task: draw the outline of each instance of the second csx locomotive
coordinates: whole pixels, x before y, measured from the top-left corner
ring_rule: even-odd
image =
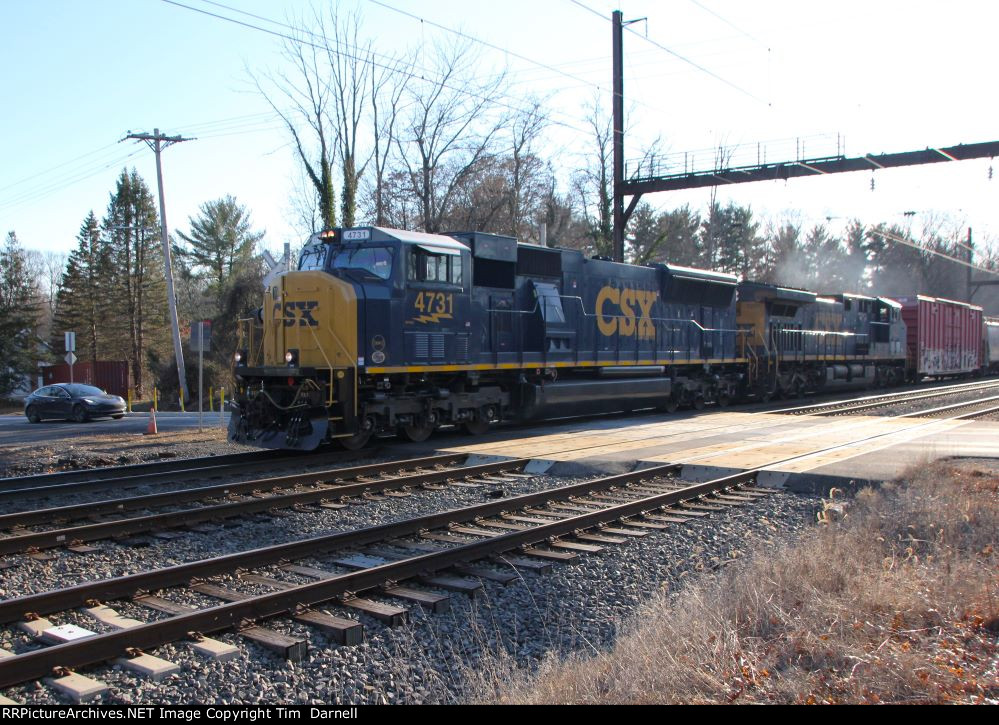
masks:
[[[638,266],[585,257],[580,251],[519,244],[514,238],[478,233],[435,235],[373,227],[329,230],[313,236],[302,251],[297,269],[280,276],[265,292],[265,303],[254,320],[244,320],[236,372],[239,385],[229,432],[234,440],[264,447],[310,449],[330,439],[352,449],[364,445],[371,436],[398,433],[412,440],[425,440],[437,427],[457,425],[481,434],[492,422],[654,407],[665,410],[781,394],[792,396],[827,388],[901,383],[906,377],[906,333],[899,304],[888,299],[853,295],[822,297],[811,292],[737,280],[733,275],[664,264]]]

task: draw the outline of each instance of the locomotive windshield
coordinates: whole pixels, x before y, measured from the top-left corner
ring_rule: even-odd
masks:
[[[338,269],[359,270],[375,276],[383,280],[387,280],[391,277],[392,271],[393,250],[386,247],[361,246],[352,248],[342,248],[337,251],[332,263],[332,269]]]
[[[328,251],[328,245],[322,243],[307,246],[301,251],[298,269],[303,271],[324,270],[326,258]]]

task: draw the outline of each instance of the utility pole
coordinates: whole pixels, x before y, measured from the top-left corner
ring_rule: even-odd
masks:
[[[624,226],[625,222],[623,205],[624,163],[624,114],[623,89],[623,16],[621,11],[614,11],[612,15],[613,97],[612,105],[613,125],[613,261],[624,262]]]
[[[129,133],[126,138],[144,141],[155,152],[160,209],[161,231],[168,299],[172,330],[173,342],[182,400],[190,400],[186,379],[183,353],[180,335],[170,249],[168,235],[161,161],[161,151],[172,144],[192,140],[178,136],[169,137],[160,133],[158,128],[152,133]]]
[[[634,195],[628,208],[624,206],[625,185],[624,180],[624,101],[623,78],[623,27],[648,19],[644,17],[624,22],[621,11],[614,11],[612,15],[613,97],[612,107],[613,117],[613,229],[612,233],[613,249],[613,261],[624,262],[624,229],[641,195]]]
[[[974,262],[974,252],[972,232],[972,228],[969,226],[967,234],[967,257],[968,265],[966,269],[966,301],[970,303],[974,294],[977,289],[972,289],[973,283],[972,276],[973,270],[972,266]]]

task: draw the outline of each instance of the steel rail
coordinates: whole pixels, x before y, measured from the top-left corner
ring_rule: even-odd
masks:
[[[943,406],[927,410],[912,412],[902,417],[928,417],[938,413],[943,413],[999,400],[999,396],[991,396],[991,397]],[[987,414],[996,410],[997,406],[992,406],[979,411],[970,411],[959,417],[969,417]]]
[[[271,510],[358,496],[368,493],[396,490],[432,483],[444,483],[450,479],[471,477],[513,470],[522,470],[531,459],[512,459],[462,468],[421,473],[389,479],[337,486],[327,486],[307,491],[263,497],[190,509],[52,530],[15,535],[0,539],[0,554],[10,554],[56,547],[120,536],[126,536],[263,512]]]
[[[682,465],[668,464],[575,484],[567,486],[425,515],[411,519],[305,539],[139,573],[97,582],[87,582],[63,589],[38,593],[0,601],[0,624],[17,621],[31,614],[45,614],[79,607],[92,600],[107,601],[133,596],[142,591],[150,591],[186,584],[192,580],[230,572],[243,568],[261,567],[287,560],[310,556],[349,546],[365,545],[455,523],[468,521],[550,501],[561,501],[595,491],[621,486],[645,479],[667,477],[680,471]]]
[[[833,413],[848,412],[871,409],[909,402],[923,399],[968,393],[999,387],[999,382],[969,383],[935,389],[930,391],[913,391],[871,396],[844,401],[832,401],[825,403],[818,403],[805,406],[768,411],[774,414],[821,414],[825,412]]]
[[[28,497],[42,497],[107,489],[130,488],[144,485],[182,482],[197,477],[226,475],[273,468],[275,464],[310,466],[349,461],[374,456],[378,449],[374,448],[360,451],[340,451],[317,454],[258,459],[244,462],[225,462],[226,455],[215,458],[181,459],[193,463],[204,463],[204,465],[182,466],[145,473],[131,473],[124,475],[34,487],[24,486],[2,489],[6,483],[23,479],[0,479],[0,501],[18,501]]]
[[[86,479],[92,480],[153,473],[183,467],[196,468],[215,465],[219,466],[292,457],[290,451],[276,450],[259,450],[248,452],[190,458],[177,458],[116,466],[112,466],[20,476],[0,479],[0,487],[6,488],[23,487],[34,487]]]
[[[495,536],[345,574],[338,575],[286,589],[113,632],[30,652],[0,661],[0,688],[46,676],[56,667],[72,668],[103,661],[126,653],[130,648],[149,649],[189,636],[193,632],[207,634],[310,608],[339,597],[347,597],[382,585],[436,572],[454,565],[526,547],[615,521],[661,509],[755,480],[759,470],[753,470],[651,496],[540,525]],[[352,541],[353,546],[399,535],[409,522],[399,522],[362,530],[364,541]],[[611,478],[650,477],[675,472],[678,466],[662,466]],[[484,506],[493,509],[529,498],[538,499],[538,493]],[[545,499],[561,498],[562,488],[543,492]]]
[[[457,453],[400,461],[318,471],[185,489],[175,490],[139,496],[111,499],[87,503],[17,512],[0,515],[0,530],[42,523],[62,522],[96,515],[141,509],[162,505],[180,504],[225,496],[291,488],[301,485],[327,483],[392,472],[397,474],[407,470],[445,465],[458,465],[467,460],[469,454]]]

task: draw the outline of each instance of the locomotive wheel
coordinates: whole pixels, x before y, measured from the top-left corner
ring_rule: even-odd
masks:
[[[675,398],[670,397],[661,407],[660,405],[659,410],[663,411],[669,414],[675,413],[679,407],[679,401]]]
[[[717,398],[717,405],[721,408],[726,408],[731,404],[731,399],[729,395],[725,393],[721,393]]]
[[[700,411],[705,408],[705,401],[702,395],[697,395],[693,402],[693,409]]]
[[[488,418],[480,415],[480,416],[473,420],[464,422],[462,426],[466,433],[475,436],[479,436],[484,434],[489,431],[491,424]]]
[[[353,451],[362,449],[368,443],[372,436],[373,431],[362,431],[350,437],[336,439],[339,444],[345,449]]]
[[[401,437],[411,442],[417,443],[426,441],[431,435],[436,427],[432,424],[424,422],[422,425],[406,426],[402,426],[399,432]]]

